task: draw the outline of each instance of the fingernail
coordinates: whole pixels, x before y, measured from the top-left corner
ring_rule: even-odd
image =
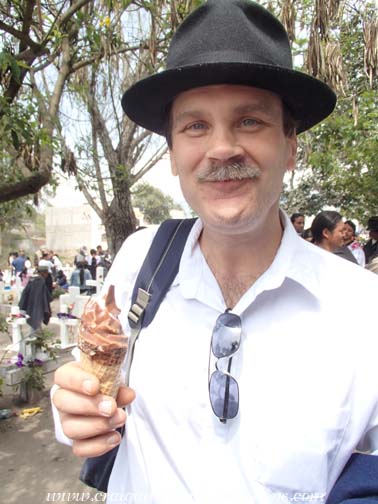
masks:
[[[109,400],[103,400],[98,404],[98,408],[101,413],[106,416],[110,416],[112,411],[112,402]]]
[[[115,434],[114,434],[107,438],[107,441],[108,445],[114,445],[114,446],[119,444],[120,439],[119,435]]]
[[[114,428],[118,428],[124,425],[125,421],[120,421],[117,417],[117,419],[112,418],[110,419],[109,420],[109,427],[113,429]]]
[[[82,386],[83,389],[86,393],[91,394],[95,391],[95,385],[92,380],[88,379],[87,379],[83,381]]]

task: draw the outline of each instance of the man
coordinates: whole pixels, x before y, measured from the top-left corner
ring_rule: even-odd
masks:
[[[360,311],[373,307],[372,294],[378,287],[377,277],[298,238],[287,216],[278,209],[284,171],[294,169],[297,143],[296,135],[325,118],[334,109],[335,95],[325,84],[292,69],[289,41],[282,25],[262,7],[248,0],[210,0],[186,19],[171,42],[167,70],[139,82],[125,93],[122,101],[125,112],[141,126],[168,137],[173,175],[178,175],[185,198],[200,217],[192,229],[183,252],[179,272],[152,323],[141,331],[135,349],[129,388],[121,388],[116,401],[98,393],[99,381],[72,362],[56,371],[56,384],[61,388],[53,392],[58,438],[71,443],[76,456],[96,456],[120,444],[108,489],[109,503],[116,497],[152,504],[275,503],[324,501],[354,449],[377,449],[378,404],[378,378],[374,361],[378,344],[375,332],[367,330],[367,321],[346,321],[338,316],[351,302],[350,285],[361,285],[362,296],[357,301]],[[116,257],[107,278],[107,286],[114,285],[122,325],[129,334],[127,318],[132,287],[155,230],[148,228],[130,236]],[[125,436],[121,437],[114,429],[125,423],[126,414],[118,405],[129,405]]]
[[[297,233],[301,236],[303,235],[304,229],[305,219],[304,214],[300,213],[295,213],[291,215],[290,219]]]
[[[42,256],[38,263],[38,267],[47,267],[49,273],[52,274],[53,267],[54,265],[51,259],[51,255],[50,252],[46,251],[42,251]]]
[[[25,263],[26,259],[24,250],[20,249],[16,258],[12,261],[12,265],[14,269],[16,277],[17,275],[18,277],[23,270],[25,265]]]
[[[369,218],[367,228],[369,232],[369,238],[368,242],[364,245],[364,251],[367,264],[373,259],[378,256],[378,216],[374,216]]]
[[[47,325],[51,316],[51,312],[50,303],[52,299],[51,292],[48,287],[47,282],[49,277],[48,266],[39,266],[37,270],[37,274],[30,278],[30,279],[23,291],[21,297],[19,304],[19,308],[29,315],[27,322],[34,330],[39,329],[43,323]]]

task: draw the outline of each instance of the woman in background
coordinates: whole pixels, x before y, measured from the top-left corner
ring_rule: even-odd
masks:
[[[76,268],[72,273],[70,281],[70,286],[79,286],[81,294],[86,293],[91,288],[86,285],[87,280],[91,280],[92,278],[91,274],[87,268],[86,270],[86,262],[81,261],[77,263]]]

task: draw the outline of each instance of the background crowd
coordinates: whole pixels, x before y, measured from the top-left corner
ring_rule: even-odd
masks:
[[[325,210],[315,216],[310,227],[305,228],[305,222],[306,216],[299,212],[291,214],[291,221],[297,233],[302,237],[313,244],[372,271],[378,274],[378,216],[373,216],[368,220],[367,227],[368,236],[358,233],[356,225],[352,220],[345,220],[337,211]],[[64,267],[58,254],[51,250],[42,249],[35,252],[32,259],[21,249],[17,252],[10,252],[8,262],[13,283],[19,277],[22,287],[25,287],[30,279],[37,274],[43,274],[48,289],[51,294],[54,288],[67,290],[70,285],[79,287],[82,294],[90,294],[94,292],[94,288],[87,285],[87,280],[96,280],[96,273],[98,265],[103,268],[103,277],[104,279],[111,265],[111,256],[99,245],[94,249],[88,249],[85,245],[80,249],[69,267]],[[0,281],[4,278],[0,269]]]
[[[103,250],[102,246],[98,245],[95,249],[88,250],[88,248],[84,246],[80,249],[70,265],[63,266],[62,261],[58,254],[51,250],[43,249],[38,250],[32,255],[27,255],[22,248],[17,252],[11,252],[8,257],[8,280],[12,283],[20,283],[21,287],[26,287],[29,281],[37,275],[43,275],[48,289],[51,295],[55,287],[66,291],[70,285],[79,287],[81,293],[92,293],[94,288],[86,285],[87,280],[96,280],[98,266],[103,267],[103,277],[104,279],[111,265],[111,259],[107,251]],[[2,272],[0,270],[0,281],[5,279]]]
[[[291,221],[297,233],[305,239],[316,245],[345,259],[355,263],[372,271],[378,274],[378,216],[374,216],[369,219],[367,224],[368,240],[358,234],[356,224],[351,220],[344,220],[340,213],[328,210],[323,211],[316,215],[312,222],[311,227],[305,229],[305,215],[299,212],[292,214]]]

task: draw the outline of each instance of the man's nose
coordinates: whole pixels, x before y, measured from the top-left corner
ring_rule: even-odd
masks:
[[[209,139],[207,154],[208,158],[213,160],[226,161],[236,157],[240,157],[244,155],[244,150],[238,141],[237,136],[234,132],[225,126],[222,126],[214,129]]]

